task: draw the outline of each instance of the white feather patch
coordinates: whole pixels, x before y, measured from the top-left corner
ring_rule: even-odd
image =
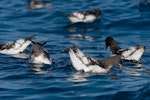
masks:
[[[138,48],[137,46],[132,46],[134,47],[131,47],[122,53],[122,58],[128,60],[132,60],[139,61],[144,52],[144,48],[140,47],[142,48]]]
[[[85,23],[94,22],[92,21],[96,20],[96,16],[89,14],[90,15],[85,15],[79,12],[75,12],[71,14],[73,15],[68,17],[72,23],[84,22]]]
[[[83,70],[85,72],[100,73],[107,73],[109,69],[105,69],[101,67],[98,65],[88,65],[88,67],[85,63],[84,59],[88,60],[87,59],[85,56],[84,57],[83,59],[82,57],[84,54],[82,52],[78,52],[76,55],[72,49],[70,49],[69,52],[70,57],[73,67],[78,71]]]
[[[0,53],[7,54],[17,54],[24,51],[31,42],[32,41],[25,41],[24,39],[20,39],[15,42],[13,43],[15,43],[12,48],[8,49],[6,49],[0,50]],[[9,42],[7,43],[11,43],[13,42]]]
[[[43,55],[45,54],[40,54],[39,56],[35,57],[36,56],[32,57],[31,58],[32,63],[41,64],[52,64],[52,63],[51,59],[48,58]],[[32,54],[31,56],[33,56]]]

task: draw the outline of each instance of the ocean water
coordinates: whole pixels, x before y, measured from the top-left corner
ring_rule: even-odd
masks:
[[[45,65],[39,68],[32,64],[26,59],[17,58],[7,55],[0,54],[0,100],[38,100],[66,99],[110,100],[150,100],[150,39],[150,5],[147,4],[141,5],[138,4],[137,0],[107,0],[109,1],[101,0],[57,0],[45,1],[44,3],[48,4],[46,7],[37,9],[29,9],[29,0],[0,0],[0,43],[4,43],[8,41],[11,41],[33,35],[37,35],[35,41],[41,42],[41,43],[46,41],[47,43],[45,47],[49,53],[53,61],[53,65]],[[70,60],[69,55],[66,49],[69,45],[71,47],[75,44],[87,55],[96,59],[101,59],[109,56],[109,50],[105,51],[104,48],[104,41],[107,36],[112,36],[119,43],[122,48],[126,48],[133,45],[146,45],[147,49],[141,59],[141,64],[136,65],[130,64],[124,64],[124,70],[121,70],[116,66],[111,69],[109,74],[97,74],[85,73],[77,72],[73,67]],[[65,15],[75,11],[82,11],[91,9],[94,8],[100,8],[102,11],[102,17],[101,21],[97,21],[92,23],[85,24],[81,23],[75,24],[71,24],[69,20],[65,16]],[[91,37],[89,38],[81,38],[77,36],[80,35]],[[28,54],[31,46],[30,45],[25,52]]]

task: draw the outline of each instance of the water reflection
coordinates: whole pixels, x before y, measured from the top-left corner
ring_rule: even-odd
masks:
[[[141,73],[134,70],[127,68],[129,69],[127,69],[123,71],[126,75],[133,76],[142,76],[142,74]]]
[[[16,58],[27,59],[29,58],[29,54],[24,53],[21,53],[17,54],[9,55]]]
[[[48,70],[41,69],[44,67],[44,64],[34,64],[31,66],[30,67],[34,74],[44,74],[48,73],[50,69]]]
[[[100,24],[99,26],[100,22],[99,24],[100,21],[96,21],[98,22],[88,23],[80,23],[70,24],[65,27],[69,32],[84,32],[82,33],[90,32],[100,29]]]
[[[102,38],[99,36],[90,36],[79,34],[72,34],[68,36],[70,37],[68,38],[76,38],[85,39],[90,41]]]
[[[122,72],[126,74],[126,75],[133,76],[142,76],[142,71],[144,70],[141,64],[138,65],[136,66],[137,65],[133,66],[126,66],[122,67]]]
[[[71,77],[68,78],[68,81],[75,82],[83,82],[87,81],[86,77],[90,76],[89,73],[76,72],[72,74]]]

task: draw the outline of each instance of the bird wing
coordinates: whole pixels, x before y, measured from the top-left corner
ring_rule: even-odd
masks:
[[[136,46],[132,46],[132,47],[127,48],[129,49],[127,49],[122,50],[124,49],[120,50],[118,51],[123,53],[121,55],[125,58],[126,58],[132,55],[136,52],[137,48]]]
[[[133,46],[129,48],[123,51],[125,52],[122,53],[122,57],[127,60],[132,60],[139,61],[144,52],[145,48],[142,46]]]
[[[4,44],[0,44],[0,49],[2,50],[6,49],[10,49],[10,48],[14,47],[15,43],[16,42],[11,41],[13,42],[8,42]]]
[[[85,55],[78,47],[74,45],[74,48],[76,53],[75,53],[78,57],[84,64],[88,66],[89,65],[94,65],[96,62],[96,60],[92,58]]]

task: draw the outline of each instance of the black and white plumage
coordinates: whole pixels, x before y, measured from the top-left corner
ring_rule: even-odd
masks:
[[[45,41],[43,44],[39,43],[36,43],[32,41],[33,43],[33,45],[30,50],[30,59],[32,63],[39,64],[52,64],[52,61],[48,53],[44,48],[44,46],[46,43]]]
[[[31,9],[36,9],[43,8],[51,6],[52,5],[48,2],[43,0],[29,0],[28,8]]]
[[[133,46],[126,49],[124,49],[120,48],[120,47],[115,40],[111,37],[107,37],[105,40],[105,51],[109,46],[110,48],[111,53],[110,54],[111,56],[116,55],[121,55],[122,59],[127,60],[137,61],[138,62],[141,58],[146,48],[146,46]]]
[[[68,19],[73,23],[83,22],[84,23],[88,23],[93,22],[97,19],[100,19],[101,17],[101,10],[99,9],[91,9],[93,10],[86,11],[74,12],[70,14],[67,15]]]
[[[6,43],[0,44],[0,53],[5,54],[13,54],[11,55],[16,54],[18,54],[23,52],[30,44],[32,40],[35,36],[32,36],[25,38],[14,41],[11,41]]]
[[[94,59],[86,56],[77,46],[74,46],[74,50],[72,50],[69,46],[67,49],[69,52],[70,58],[73,66],[77,71],[81,71],[95,73],[108,73],[111,67],[114,66],[120,66],[120,67],[122,66],[122,62],[121,57],[120,55],[115,56],[106,58],[105,59],[97,60]]]

